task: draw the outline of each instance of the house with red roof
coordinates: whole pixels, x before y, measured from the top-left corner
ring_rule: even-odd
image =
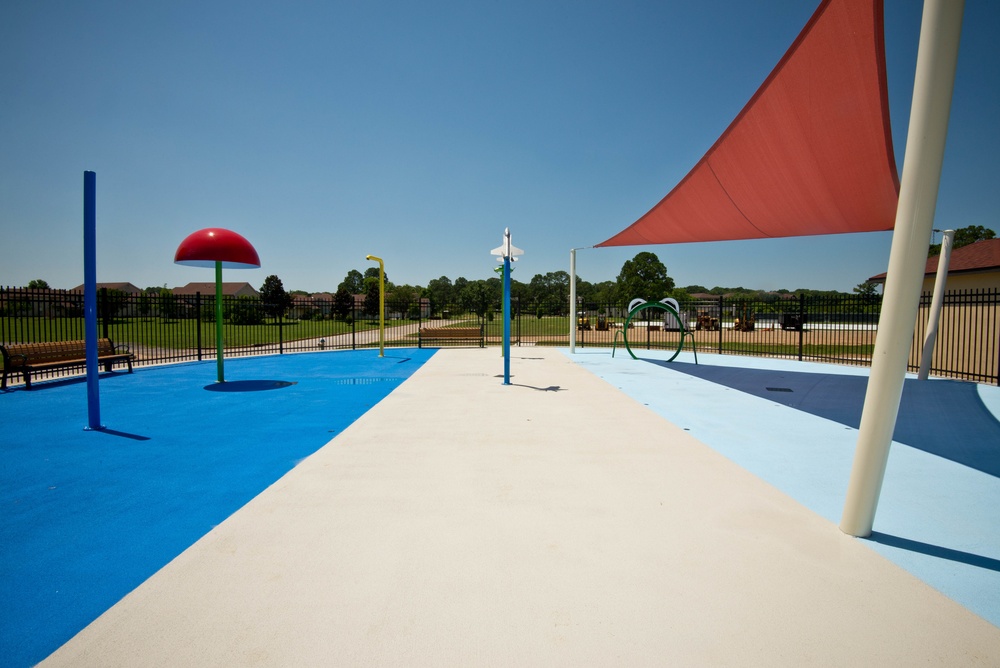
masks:
[[[951,254],[945,291],[1000,289],[1000,239],[990,239],[954,249]],[[922,291],[933,292],[940,255],[927,258]],[[871,283],[885,284],[886,273],[882,273],[868,279]]]
[[[191,282],[181,287],[176,287],[172,289],[173,294],[177,296],[194,296],[197,292],[204,296],[215,297],[216,285],[214,282]],[[260,297],[259,293],[253,286],[246,282],[222,282],[222,292],[224,296],[233,297]]]

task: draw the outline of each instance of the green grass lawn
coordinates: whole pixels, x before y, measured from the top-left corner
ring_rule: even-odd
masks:
[[[108,325],[108,336],[116,343],[168,349],[185,349],[197,347],[199,328],[203,347],[214,347],[216,331],[214,323],[192,319],[136,318],[118,318]],[[335,320],[285,320],[279,325],[278,320],[268,319],[261,325],[236,325],[225,323],[223,329],[226,346],[269,344],[352,333],[352,326],[346,322]],[[24,343],[84,339],[84,318],[15,318],[6,320],[3,341]],[[378,328],[379,323],[359,320],[354,325],[354,332]],[[103,324],[98,325],[99,334],[103,335]]]
[[[203,350],[215,347],[215,322],[190,319],[163,319],[155,317],[116,318],[108,327],[108,335],[117,344],[166,350],[190,350],[198,347],[199,330]],[[269,320],[257,325],[224,324],[224,341],[227,348],[272,345],[351,334],[353,325],[339,320]],[[0,340],[10,342],[31,342],[84,339],[84,318],[0,318]],[[524,315],[519,320],[511,323],[512,337],[560,337],[561,341],[552,341],[556,346],[568,343],[569,316],[547,316],[540,318]],[[842,344],[804,344],[802,351],[804,357],[840,359],[871,358],[874,344],[846,342]],[[723,352],[797,357],[800,351],[797,344],[728,341],[721,344]],[[494,342],[503,336],[503,319],[497,315],[485,322],[485,335]],[[447,327],[478,327],[482,321],[474,315],[451,319]],[[358,320],[353,327],[354,333],[378,329],[378,321]],[[387,343],[399,345],[415,345],[416,333],[403,337],[397,336]],[[668,349],[676,345],[673,339],[663,340],[656,337],[650,343],[651,347]],[[707,352],[719,351],[719,344],[713,341],[700,344],[698,349]],[[418,321],[393,320],[386,323],[387,328]],[[645,335],[631,345],[640,350],[646,346]],[[99,323],[99,332],[103,335],[103,326]]]

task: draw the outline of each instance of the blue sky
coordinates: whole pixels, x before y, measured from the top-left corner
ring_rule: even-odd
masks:
[[[97,172],[98,281],[130,281],[141,287],[213,280],[209,270],[173,265],[173,251],[187,234],[203,227],[228,227],[246,236],[259,250],[261,269],[227,271],[226,280],[247,280],[257,287],[272,273],[289,289],[333,290],[350,269],[367,269],[366,254],[381,256],[392,282],[424,285],[435,277],[490,278],[504,227],[525,252],[513,277],[526,283],[534,274],[568,269],[570,248],[592,246],[632,223],[663,197],[713,144],[785,52],[819,3],[809,0],[604,1],[402,2],[98,2],[6,2],[0,23],[0,230],[0,285],[22,285],[38,277],[59,288],[82,284],[82,172]],[[643,250],[655,251],[679,285],[848,290],[887,267],[891,233],[585,250],[578,253],[577,274],[592,282],[614,279],[624,262]],[[982,225],[1000,231],[1000,134],[996,126],[1000,89],[996,32],[1000,25],[1000,5],[990,0],[967,0],[962,47],[935,227]],[[896,157],[902,165],[922,2],[885,0],[888,79]]]

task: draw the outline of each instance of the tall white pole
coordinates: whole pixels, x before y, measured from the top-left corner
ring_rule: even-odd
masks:
[[[908,354],[913,334],[926,260],[926,249],[932,231],[959,47],[964,0],[925,0],[919,44],[913,95],[899,198],[879,326],[852,470],[840,527],[844,533],[861,537],[870,536],[883,481],[904,382]]]
[[[576,294],[576,248],[570,250],[570,312],[569,335],[570,346],[569,347],[571,353],[575,353],[576,343],[576,325],[577,317]]]
[[[921,363],[917,379],[926,380],[928,377],[934,351],[947,279],[953,240],[955,232],[954,230],[945,230],[943,235],[941,249],[939,256],[933,297],[928,321],[926,337],[921,355]]]

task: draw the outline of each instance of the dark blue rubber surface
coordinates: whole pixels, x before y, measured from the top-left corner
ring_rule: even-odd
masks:
[[[920,381],[906,378],[893,439],[898,442],[953,461],[1000,478],[1000,423],[982,403],[974,383],[948,380]],[[868,378],[860,376],[794,372],[704,365],[676,362],[669,364],[655,360],[646,361],[688,374],[856,428],[860,425]]]
[[[189,546],[350,425],[420,367],[435,350],[392,349],[382,359],[372,350],[231,359],[226,361],[226,385],[217,385],[215,361],[104,374],[100,382],[103,431],[84,431],[88,417],[86,383],[82,380],[37,383],[31,392],[19,388],[0,394],[3,427],[0,433],[0,599],[5,618],[0,627],[0,666],[28,666],[40,661]]]

